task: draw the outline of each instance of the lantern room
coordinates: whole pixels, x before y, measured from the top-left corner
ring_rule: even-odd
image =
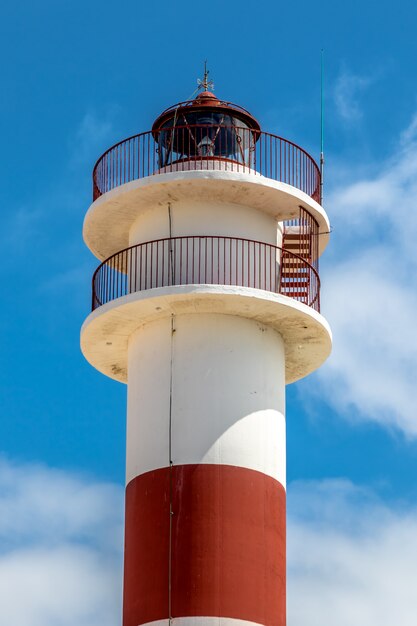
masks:
[[[194,100],[182,102],[167,109],[155,120],[152,129],[153,137],[158,145],[159,167],[162,168],[176,164],[179,166],[191,161],[206,162],[211,160],[232,162],[249,167],[253,165],[253,155],[256,143],[259,138],[260,126],[254,117],[247,111],[241,107],[218,99],[214,94],[206,89],[200,93]]]

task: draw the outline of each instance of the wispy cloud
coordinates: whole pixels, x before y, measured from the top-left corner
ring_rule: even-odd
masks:
[[[70,155],[69,162],[72,167],[84,167],[91,166],[101,153],[108,147],[107,145],[114,131],[113,119],[116,114],[116,110],[110,110],[102,117],[98,117],[94,112],[87,112],[84,116],[74,134],[70,140]]]
[[[364,626],[390,626],[395,623],[404,626],[414,626],[417,613],[417,596],[415,592],[415,579],[417,556],[417,509],[399,511],[388,508],[371,491],[355,486],[346,480],[317,482],[295,483],[289,489],[288,562],[288,622],[294,626],[350,626],[355,623]]]
[[[59,547],[17,551],[0,557],[0,619],[3,624],[21,624],[27,626],[83,626],[115,626],[121,622],[118,597],[120,593],[120,576],[117,568],[100,555],[87,547],[61,546]]]
[[[339,115],[344,121],[349,123],[356,122],[362,118],[363,113],[361,103],[361,97],[363,93],[372,82],[374,80],[370,77],[356,75],[345,69],[339,74],[334,87],[333,96],[336,110]]]
[[[323,291],[324,311],[334,330],[334,348],[331,360],[319,371],[320,393],[336,410],[346,416],[375,421],[386,427],[400,430],[410,437],[417,437],[417,412],[415,408],[415,382],[417,378],[417,334],[415,330],[417,303],[417,221],[414,201],[417,196],[417,147],[416,134],[417,124],[415,119],[403,134],[396,151],[388,160],[380,164],[378,174],[358,179],[345,167],[343,181],[329,193],[328,209],[333,219],[334,231],[332,246],[337,252],[330,267],[324,262]]]
[[[122,530],[123,488],[112,484],[100,483],[67,473],[42,466],[13,464],[3,459],[0,463],[0,623],[30,626],[114,626],[120,623]]]

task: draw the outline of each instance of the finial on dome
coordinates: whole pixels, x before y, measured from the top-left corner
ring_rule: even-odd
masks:
[[[199,79],[197,79],[198,89],[203,89],[203,91],[214,90],[214,82],[210,80],[208,80],[209,71],[207,68],[207,60],[205,60],[204,65],[204,76],[203,80]]]

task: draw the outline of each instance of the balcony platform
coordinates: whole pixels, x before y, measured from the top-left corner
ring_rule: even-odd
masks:
[[[318,221],[319,231],[319,255],[323,252],[329,240],[330,225],[326,212],[313,198],[303,191],[284,182],[277,181],[254,172],[209,170],[183,170],[166,173],[158,173],[117,186],[96,199],[90,207],[85,217],[83,234],[85,242],[92,252],[102,261],[119,251],[129,246],[129,232],[133,224],[141,214],[156,206],[185,201],[201,201],[217,203],[226,202],[253,208],[274,217],[278,222],[298,218],[301,205]]]
[[[137,292],[118,298],[100,306],[88,316],[81,329],[81,349],[87,360],[100,372],[120,382],[127,383],[127,354],[129,337],[139,327],[155,320],[183,314],[218,314],[244,317],[272,327],[280,333],[285,343],[286,383],[292,383],[306,376],[320,366],[330,354],[332,341],[330,328],[324,317],[312,308],[284,295],[247,287],[199,284],[163,287]]]

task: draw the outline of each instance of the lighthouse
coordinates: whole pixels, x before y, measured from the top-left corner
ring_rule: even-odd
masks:
[[[93,201],[84,219],[84,241],[100,262],[92,278],[92,310],[81,328],[81,345],[84,356],[99,372],[127,385],[126,487],[123,626],[154,624],[161,626],[237,626],[241,624],[286,625],[286,463],[285,386],[306,376],[323,363],[331,351],[331,331],[320,311],[319,258],[329,241],[329,220],[320,202],[320,170],[309,154],[292,142],[264,131],[250,112],[215,95],[206,74],[196,97],[168,108],[158,116],[150,130],[119,142],[102,155],[93,169]]]

